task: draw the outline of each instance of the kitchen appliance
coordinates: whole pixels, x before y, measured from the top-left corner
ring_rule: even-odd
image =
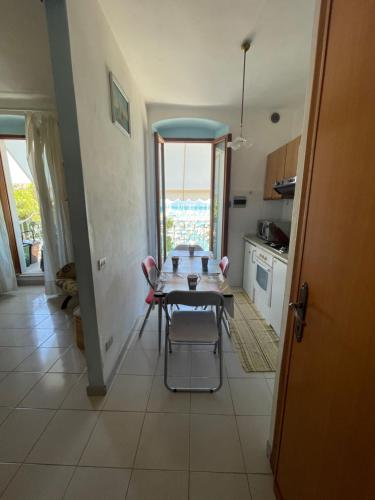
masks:
[[[296,176],[288,178],[275,182],[273,186],[273,188],[277,193],[281,194],[283,198],[293,198],[294,196],[296,181]]]
[[[273,244],[287,247],[289,243],[290,223],[285,221],[281,221],[259,220],[257,224],[257,236],[269,244]]]
[[[264,252],[260,247],[257,247],[255,253],[255,260],[256,268],[254,286],[254,300],[257,307],[266,321],[269,321],[271,303],[272,283],[272,256],[268,252]]]

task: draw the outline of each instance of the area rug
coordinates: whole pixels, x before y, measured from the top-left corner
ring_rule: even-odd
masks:
[[[243,369],[247,372],[264,372],[275,371],[276,367],[278,352],[278,337],[270,325],[266,323],[250,300],[247,294],[241,289],[234,289],[234,318],[230,318],[230,330],[234,347],[238,351]]]

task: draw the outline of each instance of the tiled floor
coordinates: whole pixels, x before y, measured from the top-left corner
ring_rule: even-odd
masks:
[[[84,358],[74,343],[71,315],[58,310],[60,301],[47,301],[41,287],[23,287],[15,293],[0,296],[0,498],[10,500],[126,500],[273,500],[272,479],[265,451],[273,386],[273,374],[245,374],[228,338],[224,339],[225,379],[222,389],[213,394],[170,393],[163,385],[163,362],[157,351],[156,315],[151,317],[141,339],[136,335],[122,363],[110,391],[106,397],[87,397],[86,392],[87,379]],[[170,367],[173,382],[178,384],[215,382],[217,361],[210,350],[182,349],[173,351]]]

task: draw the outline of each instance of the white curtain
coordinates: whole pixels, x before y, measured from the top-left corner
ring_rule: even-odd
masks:
[[[44,271],[46,294],[55,294],[60,292],[55,285],[55,276],[57,271],[66,264],[73,261],[73,257],[70,226],[64,176],[63,165],[57,122],[54,115],[39,112],[26,114],[26,138],[28,161],[38,194],[42,220],[44,256]]]
[[[16,277],[9,245],[8,235],[3,212],[1,204],[0,205],[0,293],[2,293],[14,290],[17,286]]]

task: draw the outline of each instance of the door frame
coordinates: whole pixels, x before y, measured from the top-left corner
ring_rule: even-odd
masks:
[[[224,184],[224,209],[222,239],[222,256],[227,255],[228,243],[228,232],[229,218],[230,196],[231,162],[231,149],[227,147],[227,143],[232,140],[232,134],[228,134],[215,138],[163,138],[158,132],[154,132],[154,141],[155,187],[156,191],[155,196],[156,205],[157,243],[157,254],[159,267],[166,257],[161,255],[160,238],[160,185],[158,173],[160,168],[159,161],[158,147],[159,143],[206,143],[211,144],[211,191],[213,190],[214,182],[215,145],[225,140],[225,161]],[[212,251],[213,229],[213,207],[211,203],[210,224],[210,248]],[[162,162],[163,166],[162,177],[164,180],[164,149],[162,149],[162,154],[163,158]],[[165,209],[164,211],[164,220],[165,218]]]
[[[16,236],[14,228],[8,189],[1,152],[0,150],[0,202],[3,210],[5,223],[7,229],[9,244],[11,254],[15,272],[17,274],[21,274],[22,271],[18,249]],[[25,140],[25,135],[18,135],[0,134],[0,140]]]
[[[318,20],[315,59],[314,68],[312,78],[312,84],[305,153],[303,168],[300,204],[297,227],[295,253],[293,265],[291,287],[289,301],[297,302],[299,289],[305,240],[314,160],[320,109],[321,98],[328,42],[328,35],[332,5],[332,0],[321,1]],[[280,371],[274,433],[270,459],[271,467],[275,477],[274,490],[278,499],[282,500],[283,498],[277,484],[276,475],[278,464],[285,411],[289,372],[292,352],[294,331],[294,314],[289,310],[286,323],[284,343]]]

